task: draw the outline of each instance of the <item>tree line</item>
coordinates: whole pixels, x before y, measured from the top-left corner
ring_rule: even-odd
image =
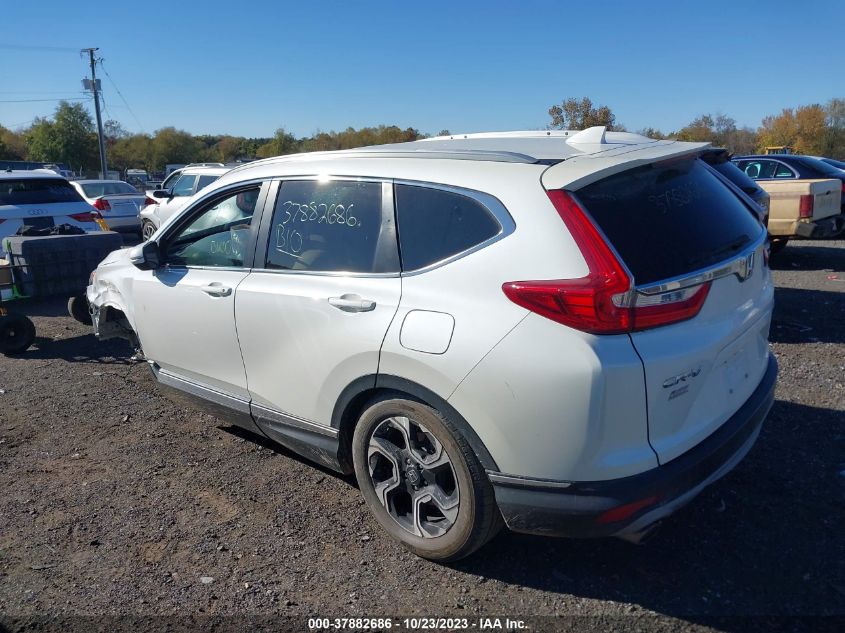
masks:
[[[710,142],[715,146],[724,147],[735,154],[763,153],[767,147],[789,147],[800,154],[825,156],[838,159],[845,159],[845,98],[835,98],[824,104],[813,104],[783,109],[780,113],[766,116],[757,129],[749,127],[738,127],[735,119],[722,113],[701,115],[679,130],[665,133],[657,128],[649,127],[636,131],[650,138]],[[624,125],[617,122],[615,114],[607,105],[595,106],[588,97],[580,98],[568,98],[558,105],[553,105],[548,112],[551,119],[549,129],[582,129],[596,125],[606,125],[609,130],[627,131]]]
[[[151,134],[127,132],[118,121],[110,120],[103,125],[109,169],[146,168],[150,173],[163,171],[167,163],[223,162],[313,151],[324,151],[417,140],[428,136],[414,128],[403,129],[394,125],[324,132],[320,131],[309,137],[297,137],[281,128],[268,138],[225,135],[196,135],[171,127],[164,127]],[[759,128],[738,127],[734,119],[722,113],[700,115],[679,130],[667,132],[651,127],[637,131],[652,138],[710,142],[737,154],[761,152],[767,147],[789,146],[799,153],[845,159],[845,98],[835,98],[824,104],[803,105],[764,117]],[[65,163],[76,172],[96,172],[99,166],[98,149],[95,126],[89,111],[80,103],[60,102],[52,117],[37,118],[27,129],[12,130],[0,125],[0,159]],[[550,107],[548,129],[582,129],[595,125],[606,125],[610,130],[627,131],[608,105],[595,105],[588,97],[576,98],[572,97]],[[449,134],[448,130],[441,130],[440,135]]]

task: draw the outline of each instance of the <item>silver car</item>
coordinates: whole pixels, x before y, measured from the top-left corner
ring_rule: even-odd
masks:
[[[155,204],[153,200],[128,183],[118,180],[77,180],[70,183],[88,203],[100,212],[110,229],[123,233],[141,234],[141,220],[139,216],[139,211],[148,204]]]

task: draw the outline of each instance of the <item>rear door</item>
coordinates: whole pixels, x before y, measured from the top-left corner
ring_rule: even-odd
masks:
[[[765,233],[753,210],[698,160],[684,159],[656,163],[617,174],[576,191],[577,196],[607,237],[631,273],[638,292],[637,305],[648,300],[648,296],[713,280],[700,314],[687,321],[632,333],[631,340],[643,362],[648,404],[649,439],[663,464],[692,448],[718,428],[748,399],[763,377],[768,364],[768,334],[774,293],[764,259]]]
[[[255,258],[255,268],[239,287],[235,299],[237,326],[256,422],[272,435],[278,423],[329,426],[333,409],[343,389],[356,379],[378,373],[380,347],[400,301],[401,287],[391,185],[387,182],[337,179],[305,179],[280,182],[272,215],[265,213]]]

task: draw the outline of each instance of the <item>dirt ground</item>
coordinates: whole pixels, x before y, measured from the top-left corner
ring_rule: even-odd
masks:
[[[160,394],[146,364],[133,364],[129,347],[121,341],[98,343],[89,329],[68,318],[60,301],[26,305],[40,335],[30,352],[0,361],[0,630],[243,630],[248,627],[308,631],[307,617],[455,616],[468,618],[472,629],[480,617],[559,616],[531,620],[532,630],[842,630],[845,625],[845,241],[792,243],[772,261],[777,289],[771,344],[780,364],[777,401],[754,449],[734,471],[668,520],[651,540],[638,546],[616,540],[557,540],[503,533],[472,558],[448,567],[419,560],[386,537],[368,513],[353,480],[332,474],[260,438],[232,429],[223,421],[176,404]]]

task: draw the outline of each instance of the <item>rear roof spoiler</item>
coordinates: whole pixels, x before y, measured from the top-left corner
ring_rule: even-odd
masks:
[[[562,189],[576,190],[601,179],[626,170],[667,159],[698,155],[712,144],[675,141],[659,141],[646,144],[623,146],[597,153],[576,155],[546,169],[540,181],[547,190]]]

